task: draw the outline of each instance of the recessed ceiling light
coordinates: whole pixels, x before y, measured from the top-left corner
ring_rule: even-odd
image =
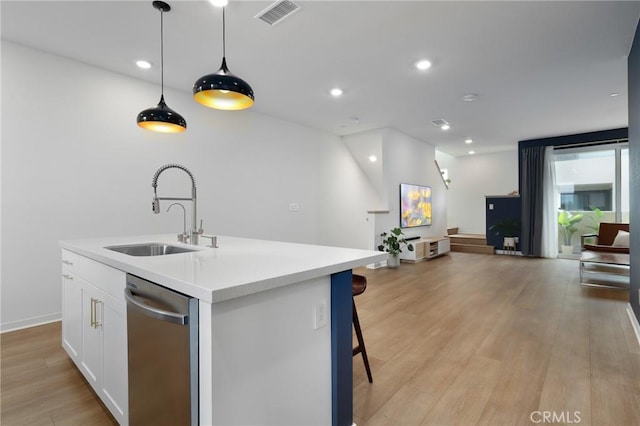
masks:
[[[608,96],[615,97],[619,96],[619,93],[618,92],[614,92],[612,93]]]
[[[217,7],[223,7],[228,5],[228,0],[209,0],[209,2],[213,5]]]
[[[332,88],[330,92],[332,96],[337,97],[341,96],[343,94],[343,90],[339,88]]]
[[[448,124],[443,124],[440,128],[444,131],[448,130],[450,129],[450,125]]]
[[[473,143],[473,140],[469,138],[470,139],[466,139],[464,142],[467,144],[469,144]]]
[[[476,152],[472,150],[467,153],[470,155],[474,155],[475,153]]]
[[[477,100],[479,96],[476,94],[468,94],[463,96],[463,100],[466,102],[472,102]]]
[[[374,155],[370,155],[368,158],[370,162],[375,162],[377,161],[377,157]]]
[[[421,60],[415,63],[415,67],[420,70],[426,70],[431,67],[431,62],[427,60]]]
[[[140,68],[145,69],[147,69],[151,68],[151,63],[147,61],[143,60],[138,60],[137,62],[136,60],[136,65]]]

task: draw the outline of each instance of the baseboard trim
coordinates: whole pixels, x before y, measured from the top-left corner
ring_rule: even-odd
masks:
[[[4,333],[46,324],[58,321],[61,321],[61,313],[58,313],[37,317],[6,323],[0,324],[0,334]]]
[[[635,333],[636,338],[638,342],[639,347],[640,345],[640,324],[631,306],[631,304],[627,304],[627,306],[626,310],[628,315],[631,322],[632,327]]]
[[[382,261],[374,263],[373,263],[366,265],[366,268],[369,269],[377,269],[386,267],[386,261]]]
[[[522,256],[522,252],[520,251],[513,251],[505,250],[495,249],[495,254],[506,255],[518,256]]]

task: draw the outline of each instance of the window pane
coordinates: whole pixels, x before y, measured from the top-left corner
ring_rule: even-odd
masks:
[[[597,233],[598,221],[593,209],[600,209],[603,213],[602,222],[616,222],[615,209],[616,203],[615,196],[616,192],[615,149],[598,150],[584,149],[583,150],[559,151],[555,154],[556,182],[561,202],[560,209],[569,211],[573,213],[579,212],[584,214],[584,218],[575,225],[576,230],[571,235],[571,243],[574,247],[574,252],[579,248],[581,235]],[[561,232],[559,245],[564,245]]]
[[[622,223],[629,223],[630,218],[629,183],[629,148],[625,148],[621,150],[621,219]]]
[[[615,150],[609,150],[597,151],[559,153],[555,155],[556,173],[556,180],[562,202],[566,200],[567,204],[559,207],[567,210],[578,211],[591,211],[592,206],[607,211],[614,211],[615,207]]]

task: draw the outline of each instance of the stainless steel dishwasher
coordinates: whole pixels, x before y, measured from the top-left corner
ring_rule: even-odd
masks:
[[[144,425],[197,425],[199,410],[198,385],[198,300],[176,292],[128,273],[125,294],[127,309],[129,401],[129,424],[133,426]]]

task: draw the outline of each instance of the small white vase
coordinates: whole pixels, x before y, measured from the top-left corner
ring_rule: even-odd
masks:
[[[561,253],[564,254],[572,254],[573,252],[573,246],[571,245],[561,245]]]
[[[400,263],[400,260],[398,255],[392,255],[390,254],[387,260],[387,267],[391,269],[398,268]]]
[[[503,248],[510,248],[515,250],[516,246],[516,241],[514,237],[504,237],[503,242]]]

